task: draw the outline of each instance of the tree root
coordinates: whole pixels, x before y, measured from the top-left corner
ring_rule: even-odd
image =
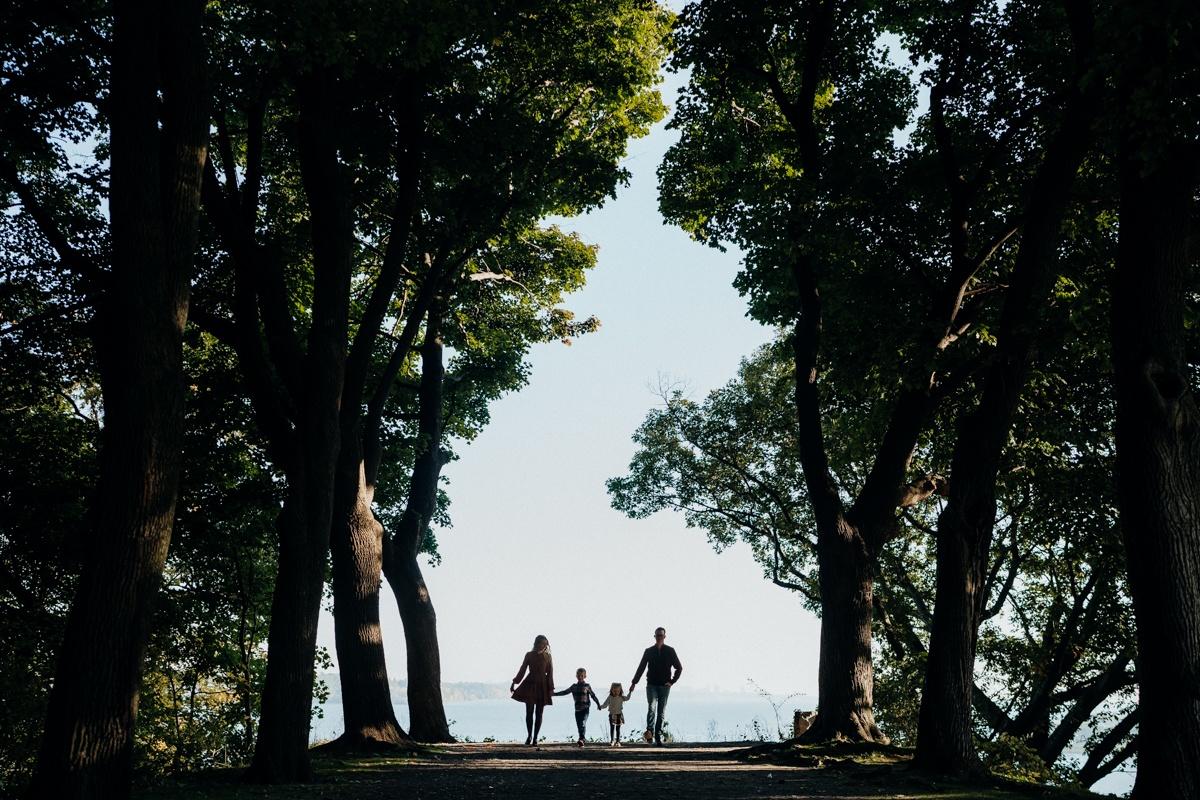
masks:
[[[328,755],[414,755],[425,753],[428,749],[402,732],[385,737],[346,733],[333,740],[312,748],[313,754]]]

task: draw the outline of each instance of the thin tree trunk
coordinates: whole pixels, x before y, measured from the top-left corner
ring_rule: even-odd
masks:
[[[407,660],[407,695],[409,711],[409,731],[412,738],[420,742],[443,743],[455,741],[449,730],[441,693],[440,654],[437,636],[436,614],[417,559],[405,556],[386,568],[386,577],[396,599],[404,628]]]
[[[275,783],[302,782],[312,778],[308,753],[317,623],[324,579],[325,561],[323,549],[316,546],[304,512],[306,485],[298,469],[288,473],[288,495],[276,523],[279,539],[279,560],[268,634],[268,661],[261,701],[261,715],[253,758],[247,776],[252,782]]]
[[[233,554],[238,583],[238,594],[240,607],[238,644],[239,642],[240,670],[237,692],[241,705],[243,730],[242,739],[242,746],[245,752],[251,752],[254,742],[255,719],[254,710],[253,682],[251,674],[251,632],[249,619],[251,612],[249,594],[253,585],[253,558],[245,569],[236,549]]]
[[[349,176],[340,151],[339,127],[328,122],[341,114],[338,79],[328,71],[310,68],[295,78],[296,149],[309,215],[312,252],[312,311],[305,347],[301,346],[290,309],[292,303],[283,266],[272,249],[257,243],[257,214],[262,181],[263,131],[268,97],[259,97],[247,110],[244,182],[240,188],[232,154],[224,159],[224,186],[211,162],[207,165],[204,204],[234,263],[233,326],[205,313],[206,324],[237,349],[242,377],[252,401],[255,418],[265,436],[272,461],[285,475],[288,490],[277,522],[279,554],[268,634],[268,658],[253,758],[244,778],[249,782],[278,783],[305,781],[311,777],[308,748],[317,629],[333,515],[335,476],[340,445],[339,415],[346,366],[351,274],[354,266],[354,210]]]
[[[948,503],[938,519],[936,594],[914,764],[944,774],[967,774],[979,771],[971,715],[977,634],[987,598],[984,594],[996,511],[996,480],[1011,423],[1039,341],[1042,310],[1053,286],[1055,255],[1061,236],[1061,224],[1075,177],[1087,151],[1096,105],[1094,95],[1076,85],[1067,101],[1062,120],[1034,180],[1025,213],[1022,238],[1000,322],[998,347],[985,378],[980,402],[961,419],[952,459]],[[1090,58],[1091,19],[1082,2],[1068,2],[1080,79]]]
[[[115,9],[110,106],[112,139],[110,210],[112,239],[111,283],[99,301],[93,329],[105,407],[93,530],[62,644],[31,796],[60,798],[125,797],[130,789],[133,729],[149,622],[172,530],[181,464],[185,388],[182,363],[182,343],[199,212],[200,186],[207,130],[207,96],[204,86],[203,3],[118,2]]]
[[[444,377],[443,350],[440,335],[442,307],[436,302],[430,307],[422,351],[422,372],[419,393],[418,440],[421,448],[414,461],[407,506],[397,530],[387,545],[384,564],[385,575],[396,598],[405,632],[408,672],[409,733],[415,740],[426,742],[454,742],[450,733],[441,695],[440,658],[436,626],[436,614],[418,562],[422,539],[435,511],[439,478],[445,459],[442,449],[442,394]]]
[[[1196,212],[1195,195],[1200,157],[1195,144],[1184,146],[1163,142],[1160,152],[1145,143],[1126,139],[1121,168],[1121,197],[1118,260],[1111,305],[1117,407],[1116,424],[1118,498],[1137,628],[1140,721],[1137,734],[1138,770],[1132,797],[1139,799],[1176,800],[1200,797],[1200,541],[1200,417],[1185,356],[1185,308],[1193,266],[1187,243]]]

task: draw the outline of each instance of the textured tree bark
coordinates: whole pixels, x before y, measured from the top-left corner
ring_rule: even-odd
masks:
[[[887,743],[888,739],[876,725],[873,714],[873,671],[871,647],[872,641],[873,591],[872,561],[858,532],[843,520],[837,533],[818,537],[817,548],[822,615],[818,680],[819,684],[818,712],[814,724],[801,736],[804,741],[848,740]]]
[[[336,89],[325,76],[309,74],[298,79],[300,167],[311,216],[314,274],[312,319],[303,366],[303,381],[295,385],[296,420],[290,443],[277,449],[288,454],[285,466],[289,490],[280,519],[279,565],[268,637],[269,654],[255,754],[245,778],[256,783],[303,782],[311,778],[308,747],[317,628],[333,511],[334,480],[340,442],[339,412],[345,367],[350,285],[354,244],[352,204],[349,185],[328,120],[337,117]]]
[[[936,596],[914,764],[933,772],[964,775],[980,770],[972,733],[973,676],[978,628],[986,599],[984,593],[996,508],[996,479],[1012,419],[1029,371],[1040,333],[1041,312],[1053,287],[1055,255],[1070,191],[1089,144],[1097,100],[1076,86],[1068,98],[1061,122],[1034,179],[1026,209],[1021,242],[1000,321],[999,345],[984,379],[981,401],[961,419],[952,459],[948,502],[938,520]],[[1090,20],[1078,3],[1069,3],[1080,70],[1090,59]]]
[[[410,736],[417,741],[431,743],[442,743],[455,741],[449,730],[442,699],[440,676],[440,654],[437,637],[436,613],[417,560],[406,556],[386,568],[387,580],[396,598],[405,633],[408,679],[407,691]]]
[[[1171,800],[1200,797],[1200,494],[1200,417],[1184,353],[1184,318],[1192,259],[1188,245],[1196,211],[1195,196],[1200,159],[1196,144],[1132,141],[1128,136],[1122,156],[1118,260],[1112,297],[1112,326],[1117,407],[1116,424],[1118,497],[1137,627],[1140,724],[1137,733],[1138,769],[1132,797]]]
[[[317,547],[305,507],[306,482],[302,477],[302,469],[298,467],[288,472],[288,494],[276,524],[279,536],[279,560],[268,635],[268,663],[261,701],[261,716],[253,759],[246,777],[252,782],[279,783],[306,781],[311,778],[308,750],[317,622],[324,579],[324,550]],[[320,486],[311,486],[311,492],[320,492]]]
[[[875,724],[873,713],[873,672],[871,654],[873,599],[873,556],[861,531],[849,522],[830,474],[820,421],[820,408],[817,385],[817,363],[821,325],[821,303],[810,261],[801,255],[794,265],[794,275],[802,308],[793,339],[793,353],[796,371],[795,403],[798,416],[798,448],[817,527],[817,550],[822,613],[817,716],[813,725],[801,736],[804,741],[840,739],[886,743],[887,739]],[[895,507],[895,490],[892,486],[889,514]]]
[[[364,416],[362,408],[371,353],[400,278],[416,205],[420,145],[418,103],[410,103],[405,136],[400,143],[398,195],[383,263],[348,358],[341,416],[342,442],[335,488],[335,508],[331,535],[335,636],[343,701],[344,734],[332,745],[351,750],[374,750],[412,742],[395,717],[379,621],[379,591],[382,579],[383,531],[371,508],[381,459],[379,440],[383,404],[395,375],[385,374],[375,388],[374,411]],[[429,274],[411,303],[407,320],[393,352],[404,356],[409,352],[434,293],[438,276]]]
[[[442,394],[444,378],[443,349],[440,334],[442,307],[436,301],[429,310],[422,350],[422,372],[419,390],[419,441],[423,444],[415,459],[406,509],[394,534],[385,546],[384,572],[397,601],[405,632],[408,673],[409,732],[414,739],[424,742],[452,742],[441,695],[440,658],[436,626],[436,613],[418,563],[418,555],[424,533],[435,511],[439,476],[446,459],[442,450]]]
[[[182,364],[182,343],[199,214],[200,186],[208,123],[201,2],[170,4],[117,2],[114,12],[110,114],[112,143],[110,209],[112,245],[111,283],[97,301],[94,336],[104,401],[104,416],[94,529],[62,643],[31,797],[114,798],[128,796],[132,762],[132,738],[148,625],[171,535],[180,472],[185,388]]]
[[[335,745],[352,749],[371,749],[403,744],[411,741],[396,719],[387,674],[379,615],[379,597],[383,560],[383,529],[371,510],[375,484],[368,482],[358,438],[355,434],[344,440],[339,462],[331,551],[332,555],[335,635],[345,730]]]
[[[953,516],[949,503],[939,518],[936,553],[937,569],[934,612],[918,728],[918,765],[935,771],[962,775],[979,769],[973,736],[971,711],[974,694],[974,660],[976,637],[985,598],[979,591],[985,580],[986,557],[980,558],[978,551],[990,544],[991,524],[990,519],[985,532],[971,527],[955,507]],[[936,707],[938,702],[966,702],[962,709]],[[958,476],[958,471],[951,471],[952,487]]]

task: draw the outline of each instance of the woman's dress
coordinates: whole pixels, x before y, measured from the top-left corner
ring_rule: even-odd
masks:
[[[530,652],[526,653],[519,671],[512,683],[520,683],[511,696],[519,702],[546,705],[552,704],[553,681],[552,659],[548,652]]]

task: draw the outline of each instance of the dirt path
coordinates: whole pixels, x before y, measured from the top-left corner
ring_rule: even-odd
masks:
[[[535,749],[509,744],[467,744],[448,747],[445,755],[430,763],[418,763],[387,780],[389,790],[423,800],[450,798],[505,798],[525,796],[544,798],[633,798],[659,795],[687,798],[831,797],[812,785],[812,770],[743,764],[732,757],[729,745],[679,745],[667,747],[629,746],[614,748],[599,745],[580,748],[566,744],[551,744]]]
[[[580,748],[566,744],[548,744],[535,749],[515,744],[456,744],[414,758],[326,758],[317,759],[318,780],[314,784],[270,787],[240,785],[235,772],[212,773],[135,795],[141,800],[173,800],[185,797],[198,800],[229,800],[247,798],[334,800],[389,798],[408,800],[465,800],[536,797],[540,800],[588,798],[619,800],[658,796],[692,800],[794,800],[826,798],[853,800],[888,798],[919,800],[995,800],[1038,797],[1096,797],[1035,788],[1018,792],[993,787],[937,782],[916,776],[903,766],[804,767],[745,762],[735,757],[731,744],[679,744],[661,748],[637,745],[618,748],[596,745]]]

